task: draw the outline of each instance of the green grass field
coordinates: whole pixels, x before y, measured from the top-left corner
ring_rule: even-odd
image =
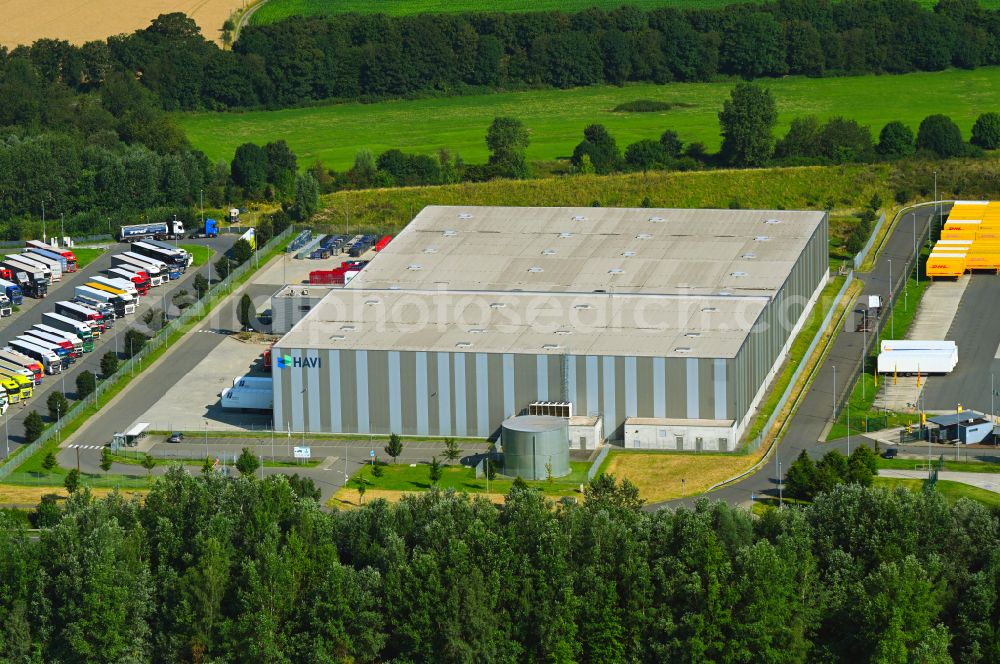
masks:
[[[231,160],[237,146],[246,142],[264,143],[284,138],[298,156],[300,169],[320,160],[328,167],[343,170],[350,166],[358,149],[367,148],[377,154],[391,148],[430,154],[443,147],[460,154],[468,163],[484,162],[488,154],[484,136],[494,116],[509,115],[521,119],[531,132],[528,160],[545,161],[568,157],[588,124],[604,123],[622,148],[642,138],[657,138],[665,129],[674,129],[686,143],[701,141],[713,152],[720,144],[718,113],[735,82],[725,81],[710,83],[641,84],[622,86],[598,86],[566,90],[546,90],[361,104],[350,103],[271,111],[178,114],[174,116],[193,144],[214,160]],[[1000,108],[1000,67],[889,76],[866,76],[814,79],[795,77],[759,81],[773,91],[779,111],[778,132],[782,135],[793,118],[811,113],[824,118],[843,114],[871,127],[875,136],[886,122],[900,119],[915,129],[923,118],[934,113],[948,113],[959,125],[967,137],[978,114]],[[641,98],[682,104],[664,112],[624,113],[610,110],[619,104]]]
[[[182,244],[178,246],[192,255],[193,258],[192,267],[196,268],[202,266],[210,260],[214,251],[208,245],[186,244]]]
[[[368,489],[378,489],[394,491],[425,491],[431,488],[428,465],[422,463],[412,467],[407,464],[393,464],[383,466],[383,476],[379,478],[373,477],[371,465],[363,466],[351,479],[347,488],[356,488],[361,480],[366,481]],[[437,486],[443,490],[452,489],[456,491],[474,493],[486,493],[487,483],[485,478],[477,479],[473,468],[456,465],[447,465],[442,467],[442,476]],[[590,464],[586,462],[571,462],[571,471],[569,475],[549,481],[531,481],[528,485],[539,489],[550,495],[574,495],[581,483],[587,484],[587,474]],[[494,494],[507,494],[514,481],[497,475],[497,479],[489,482],[490,492]]]
[[[946,461],[941,466],[942,471],[990,473],[1000,473],[1000,463],[968,461]],[[881,457],[877,458],[877,467],[881,469],[892,469],[903,470],[926,469],[926,459],[905,459],[901,458],[887,459]],[[937,457],[933,457],[932,461],[937,461]]]
[[[106,251],[106,248],[101,247],[95,248],[86,248],[74,247],[72,250],[77,259],[78,269],[81,269],[85,267]]]
[[[510,12],[557,10],[569,13],[596,6],[609,10],[624,5],[633,5],[645,10],[661,7],[674,7],[682,9],[697,9],[714,8],[732,4],[733,0],[404,0],[340,0],[334,3],[327,0],[269,0],[251,17],[251,23],[257,25],[271,23],[294,15],[333,15],[345,13],[381,13],[389,15],[409,15],[421,13]],[[933,8],[936,0],[918,0],[924,7]],[[991,8],[999,5],[998,0],[985,0],[982,5]],[[755,0],[738,0],[743,3]]]
[[[939,480],[936,484],[936,490],[950,503],[954,503],[960,498],[968,498],[993,508],[1000,508],[1000,494],[959,482],[947,480]],[[875,477],[875,485],[890,488],[902,487],[914,491],[921,491],[925,480],[917,479],[891,478]]]

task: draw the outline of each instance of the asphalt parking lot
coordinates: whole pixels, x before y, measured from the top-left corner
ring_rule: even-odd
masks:
[[[75,380],[84,369],[100,375],[100,357],[109,350],[122,352],[124,333],[137,322],[141,322],[142,313],[153,307],[166,308],[168,313],[177,313],[170,303],[170,295],[181,288],[189,288],[196,270],[189,270],[182,278],[151,290],[149,296],[139,298],[137,313],[117,322],[111,332],[96,340],[94,352],[84,355],[60,374],[45,377],[41,385],[36,386],[33,397],[22,408],[19,404],[10,408],[5,416],[5,444],[0,445],[0,456],[4,456],[23,442],[23,421],[28,412],[34,409],[47,416],[46,399],[53,388],[65,392],[70,399],[75,398]],[[124,244],[111,243],[107,251],[79,272],[65,275],[61,281],[52,285],[46,298],[39,300],[25,298],[25,305],[16,315],[0,320],[0,342],[13,338],[40,321],[42,313],[53,310],[55,301],[72,299],[74,286],[108,269],[111,264],[111,255],[126,249]],[[216,239],[185,241],[189,243],[207,245],[220,252],[234,242],[235,236],[224,236]]]
[[[946,338],[955,341],[958,347],[958,363],[955,370],[947,375],[930,377],[923,392],[923,408],[929,411],[953,411],[960,402],[964,408],[989,413],[991,406],[991,376],[1000,338],[1000,279],[1000,275],[986,274],[973,274],[970,279]],[[996,378],[996,387],[1000,390],[1000,374]],[[993,399],[1000,405],[1000,399]]]

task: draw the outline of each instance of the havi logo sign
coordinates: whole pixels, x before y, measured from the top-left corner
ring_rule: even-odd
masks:
[[[277,360],[277,366],[279,369],[300,368],[321,368],[321,358],[309,358],[293,357],[289,355],[280,355]]]

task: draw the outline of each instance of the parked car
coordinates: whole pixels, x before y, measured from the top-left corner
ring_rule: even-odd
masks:
[[[173,432],[167,439],[167,443],[178,443],[182,442],[184,438],[184,434],[181,432]]]
[[[882,457],[886,459],[891,459],[896,458],[898,452],[898,448],[888,448],[883,452]]]

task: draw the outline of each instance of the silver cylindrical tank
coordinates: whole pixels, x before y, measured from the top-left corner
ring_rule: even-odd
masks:
[[[511,477],[520,477],[527,480],[547,480],[548,471],[546,465],[551,464],[552,477],[561,477],[570,473],[568,419],[550,416],[525,415],[513,417],[503,421],[501,428],[501,437],[504,459],[504,474]]]

